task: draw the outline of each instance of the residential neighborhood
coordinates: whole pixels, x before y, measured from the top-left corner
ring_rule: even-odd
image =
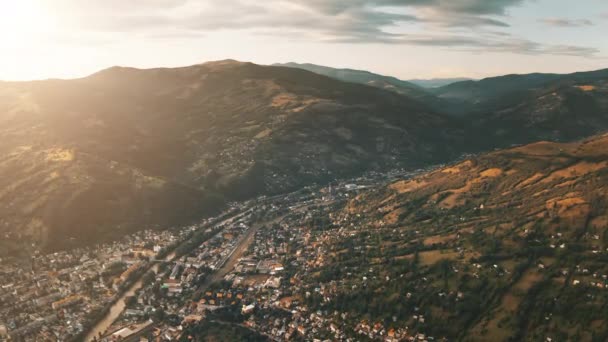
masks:
[[[337,336],[342,336],[341,329],[329,313],[307,311],[302,293],[326,291],[326,287],[314,289],[302,283],[309,271],[322,264],[325,251],[321,244],[328,239],[328,234],[314,234],[308,222],[323,208],[343,199],[375,181],[373,176],[358,178],[361,185],[353,185],[355,180],[322,188],[309,188],[283,196],[265,197],[239,204],[233,204],[223,214],[190,226],[163,230],[145,230],[108,244],[47,254],[36,253],[27,264],[16,260],[0,260],[0,339],[20,341],[77,341],[91,336],[99,341],[124,340],[133,336],[154,336],[155,340],[168,341],[180,339],[185,327],[195,324],[217,310],[237,311],[246,318],[241,325],[259,332],[274,340],[287,340],[299,335],[313,336],[309,332],[331,331]],[[100,323],[108,324],[108,316],[113,321],[100,332]],[[116,314],[118,304],[125,308]]]

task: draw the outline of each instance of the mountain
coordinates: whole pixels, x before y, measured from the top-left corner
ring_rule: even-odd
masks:
[[[400,80],[394,77],[375,74],[367,71],[348,69],[340,69],[312,64],[300,64],[291,62],[283,64],[273,64],[279,66],[302,69],[343,81],[364,84],[395,92],[404,95],[419,99],[428,99],[431,95],[420,86],[407,81]]]
[[[406,80],[410,83],[424,88],[434,88],[443,87],[455,83],[460,82],[471,81],[471,78],[434,78],[432,79],[418,79]]]
[[[608,127],[608,77],[603,79],[573,80],[565,80],[555,81],[525,95],[514,101],[509,101],[493,110],[484,110],[470,118],[473,125],[471,130],[478,133],[477,139],[484,141],[491,141],[498,144],[502,142],[525,143],[540,140],[563,141],[570,141],[606,131]]]
[[[443,100],[453,103],[449,107],[461,113],[460,117],[469,123],[468,145],[475,145],[484,150],[516,144],[522,144],[540,140],[561,141],[572,141],[603,132],[608,129],[608,69],[592,72],[584,72],[567,75],[539,74],[505,76],[477,81],[461,82],[437,89],[437,93]]]
[[[340,81],[299,69],[258,65],[227,60],[173,69],[141,69],[114,67],[81,79],[0,83],[0,134],[2,138],[0,172],[3,185],[0,194],[0,232],[16,246],[15,241],[34,241],[46,248],[57,248],[116,237],[135,229],[182,224],[220,209],[225,202],[293,190],[307,184],[399,166],[416,167],[452,158],[457,152],[460,133],[452,120],[407,97],[373,87]]]
[[[333,248],[326,252],[317,287],[331,288],[333,300],[326,303],[320,301],[310,310],[340,310],[356,320],[367,317],[406,320],[410,336],[422,330],[430,336],[445,337],[449,340],[480,341],[565,340],[589,341],[607,340],[608,325],[604,322],[608,271],[606,267],[608,240],[608,134],[580,142],[566,144],[541,142],[479,156],[409,179],[404,179],[358,195],[329,215],[334,227],[342,227],[343,233],[331,237]],[[350,286],[350,279],[356,279],[359,286]]]
[[[135,229],[180,225],[220,210],[227,201],[242,200],[258,195],[284,193],[306,185],[359,175],[365,171],[423,167],[452,160],[463,153],[484,151],[543,139],[570,141],[608,129],[608,79],[605,71],[546,77],[552,81],[534,81],[545,76],[514,76],[480,81],[488,88],[484,106],[472,105],[466,97],[459,100],[415,97],[365,84],[342,81],[298,68],[258,65],[227,60],[179,68],[141,69],[114,67],[81,79],[26,82],[0,82],[0,135],[2,139],[0,165],[3,186],[0,195],[0,233],[12,241],[34,242],[46,248],[57,248],[113,238]],[[459,107],[458,103],[468,110],[459,119],[447,114]],[[437,89],[437,93],[456,88],[458,84]],[[521,93],[512,85],[528,84]]]
[[[469,109],[484,108],[489,108],[493,109],[503,104],[518,100],[523,97],[535,92],[564,83],[576,83],[593,82],[608,79],[608,69],[598,70],[599,71],[580,72],[569,74],[550,74],[536,73],[519,75],[515,74],[496,77],[487,78],[477,81],[472,80],[454,83],[434,89],[433,92],[440,98],[464,102],[473,106]]]
[[[427,89],[414,85],[415,81],[408,82],[359,70],[338,69],[310,64],[287,63],[280,66],[299,68],[345,81],[366,84],[393,91],[397,93],[420,101],[435,111],[460,120],[468,133],[463,136],[467,148],[463,151],[475,152],[507,147],[516,144],[523,144],[539,140],[564,141],[572,141],[608,130],[608,102],[607,97],[608,69],[588,72],[581,72],[570,74],[538,74],[510,75],[488,78],[479,81],[467,80]],[[426,86],[430,87],[432,83],[425,82]]]

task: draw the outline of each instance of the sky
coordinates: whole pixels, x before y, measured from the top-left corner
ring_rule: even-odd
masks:
[[[477,78],[514,73],[545,72],[563,73],[608,68],[608,0],[261,0],[0,0],[0,80],[22,80],[82,77],[114,65],[145,68],[182,66],[229,58],[261,64],[292,62],[320,64],[333,67],[363,69],[404,79],[421,78],[468,77]]]

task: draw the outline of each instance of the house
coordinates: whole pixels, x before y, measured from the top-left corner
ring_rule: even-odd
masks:
[[[255,309],[255,304],[251,304],[249,305],[243,305],[242,310],[242,314],[244,314],[244,315],[252,313]]]
[[[307,330],[303,325],[299,325],[297,329],[298,333],[304,336],[306,336]]]
[[[152,330],[155,324],[151,321],[147,321],[140,324],[134,324],[120,329],[116,331],[109,336],[110,340],[111,341],[132,342],[139,341],[139,338],[147,332]]]
[[[284,269],[283,265],[279,262],[275,260],[271,259],[267,259],[269,260],[263,260],[258,263],[256,268],[260,273],[265,274],[274,274],[283,270]]]
[[[124,313],[125,316],[130,317],[140,317],[145,315],[145,312],[141,310],[135,309],[126,309]]]
[[[52,303],[51,307],[55,310],[73,305],[79,303],[83,300],[82,296],[78,295],[73,295],[60,300],[56,301]]]
[[[171,274],[170,275],[169,279],[174,280],[178,278],[181,268],[182,267],[178,264],[176,264],[172,270]]]
[[[277,277],[269,277],[264,284],[264,287],[271,288],[279,288],[281,283],[281,278]]]
[[[196,323],[202,320],[203,318],[203,316],[199,315],[187,315],[182,322],[182,324],[187,324]]]

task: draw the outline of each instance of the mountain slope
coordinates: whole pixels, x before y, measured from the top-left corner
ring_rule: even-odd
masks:
[[[292,62],[283,64],[273,64],[279,66],[302,69],[344,81],[356,83],[365,84],[394,92],[414,98],[423,99],[428,99],[431,95],[420,86],[407,81],[400,80],[394,77],[375,74],[367,71],[350,69],[340,69],[306,63],[302,64]]]
[[[541,140],[562,141],[572,141],[608,130],[608,69],[588,72],[581,72],[570,74],[539,74],[509,75],[484,79],[478,81],[468,80],[430,89],[426,89],[424,93],[413,92],[412,83],[363,71],[347,69],[337,69],[310,64],[287,63],[282,66],[305,69],[316,73],[351,82],[367,84],[393,91],[405,96],[417,99],[436,111],[462,120],[464,129],[468,132],[464,135],[466,151],[478,152]]]
[[[511,75],[456,83],[432,90],[445,102],[452,113],[457,113],[469,123],[467,139],[467,145],[476,145],[482,150],[508,146],[512,144],[524,144],[539,140],[562,141],[572,141],[603,132],[608,129],[608,69],[602,70],[561,75],[557,74],[543,74]]]
[[[113,161],[106,160],[74,149],[65,149],[35,144],[21,146],[0,160],[0,172],[3,176],[0,197],[0,206],[3,241],[1,254],[20,251],[20,242],[35,242],[40,246],[52,248],[63,247],[77,247],[85,243],[98,243],[119,237],[135,229],[162,227],[187,223],[203,214],[213,213],[221,207],[222,201],[207,193],[159,177],[151,176],[138,169]]]
[[[601,80],[579,82],[571,81],[561,81],[534,92],[519,101],[504,106],[497,110],[484,112],[470,118],[473,123],[473,130],[479,133],[482,140],[496,142],[507,141],[515,143],[526,143],[538,140],[570,141],[602,132],[608,129],[608,78]]]
[[[561,83],[591,82],[608,79],[608,69],[586,72],[580,72],[569,74],[546,74],[538,73],[517,75],[516,74],[487,78],[477,81],[472,80],[453,83],[439,88],[433,89],[433,93],[441,98],[464,102],[472,106],[470,109],[480,108],[484,109],[493,108],[506,102],[515,100],[532,92]]]
[[[3,139],[2,156],[8,156],[0,166],[1,176],[9,190],[0,199],[2,232],[47,244],[55,236],[55,246],[63,245],[67,237],[93,241],[102,231],[104,236],[119,236],[126,230],[145,228],[149,225],[179,224],[217,209],[224,201],[247,198],[255,195],[287,191],[312,182],[321,182],[370,170],[401,166],[413,167],[449,158],[457,151],[453,122],[412,100],[377,88],[339,81],[299,69],[261,66],[233,61],[220,61],[182,68],[144,70],[115,67],[82,79],[11,83],[0,83],[0,135]],[[85,209],[89,214],[86,224],[78,221]],[[49,195],[37,199],[34,194],[40,189]],[[47,182],[46,177],[60,175]],[[66,188],[67,181],[77,183]]]
[[[381,317],[404,317],[412,335],[417,331],[452,340],[477,341],[566,340],[605,340],[608,335],[608,326],[604,320],[608,271],[606,266],[608,238],[608,140],[607,135],[576,143],[562,144],[543,142],[492,153],[364,193],[351,200],[342,211],[337,211],[330,216],[336,227],[343,227],[344,232],[334,239],[335,248],[327,253],[328,257],[324,262],[328,270],[365,270],[380,267],[379,279],[405,278],[397,283],[371,280],[356,290],[350,286],[336,291],[345,291],[343,298],[351,301],[321,304],[315,309],[350,308],[350,314],[364,317],[370,311],[362,312],[355,299],[366,293],[372,293],[374,298],[368,309],[381,308]],[[361,279],[359,273],[349,274],[354,279]],[[324,278],[329,284],[339,279]]]
[[[417,85],[424,88],[437,88],[447,86],[454,83],[460,82],[471,81],[471,78],[435,78],[431,79],[417,79],[407,80],[407,82]]]

